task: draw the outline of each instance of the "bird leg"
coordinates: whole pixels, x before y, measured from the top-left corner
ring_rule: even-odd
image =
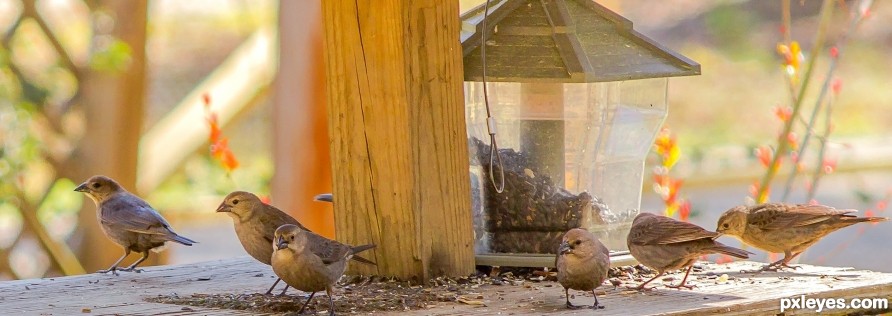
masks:
[[[781,259],[770,264],[762,268],[761,271],[777,271],[784,267],[786,268],[797,269],[801,267],[797,266],[791,266],[786,264],[802,253],[803,252],[799,252],[792,255],[790,251],[785,251],[785,256]]]
[[[298,314],[302,314],[302,313],[307,306],[309,304],[316,292],[312,292],[307,301],[303,305],[298,312]]]
[[[326,290],[326,292],[328,296],[330,304],[330,307],[329,316],[335,316],[335,307],[333,301],[331,287],[330,285]]]
[[[110,268],[103,270],[99,270],[95,273],[106,273],[110,272],[114,275],[118,275],[116,271],[118,266],[124,258],[125,258],[130,254],[130,250],[129,249],[125,249],[125,254],[114,263],[113,264]]]
[[[602,309],[605,307],[602,305],[600,305],[596,294],[595,293],[594,288],[592,291],[595,301],[591,308],[596,310],[598,309]]]
[[[574,305],[570,302],[569,297],[568,288],[565,287],[566,304],[567,308],[572,309],[576,309],[584,307],[582,306]]]
[[[686,285],[686,280],[688,276],[692,269],[693,265],[691,265],[687,270],[683,279],[680,284],[676,285],[668,285],[665,287],[678,289],[683,288],[692,289],[697,286],[695,285]]]
[[[143,271],[142,269],[135,269],[137,265],[141,263],[146,260],[149,256],[149,251],[147,250],[143,252],[143,256],[138,260],[137,261],[126,268],[118,269],[121,271],[134,272],[139,273]]]
[[[286,292],[289,288],[289,285],[286,284],[286,286],[278,296],[284,296]]]
[[[658,278],[664,274],[666,272],[664,271],[662,272],[661,272],[651,279],[643,283],[637,287],[633,288],[634,289],[638,291],[648,291],[654,289],[652,288],[647,288],[644,286],[657,278]]]
[[[281,280],[281,278],[277,278],[277,279],[274,283],[264,294],[264,295],[268,295],[272,293],[272,291],[275,287]],[[280,296],[285,293],[283,292]],[[287,287],[286,285],[286,289],[287,291]]]

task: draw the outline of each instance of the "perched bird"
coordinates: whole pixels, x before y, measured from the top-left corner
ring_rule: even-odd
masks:
[[[657,270],[658,275],[637,287],[638,290],[646,290],[645,285],[669,271],[683,268],[687,268],[686,274],[679,285],[667,286],[673,288],[693,288],[685,284],[694,262],[701,256],[716,253],[728,255],[743,259],[748,259],[750,252],[725,245],[714,240],[721,234],[705,230],[697,225],[650,213],[640,213],[633,221],[627,240],[627,244],[631,254],[641,263]]]
[[[228,214],[233,220],[235,231],[241,244],[247,253],[257,260],[270,266],[273,250],[270,245],[273,244],[276,229],[282,225],[289,224],[304,230],[310,231],[291,216],[273,206],[264,203],[255,195],[249,192],[236,191],[227,195],[215,211]],[[354,256],[354,260],[370,264],[375,264],[363,258]],[[265,294],[270,294],[281,279],[277,280]],[[286,287],[282,294],[288,291]]]
[[[148,258],[150,250],[161,251],[166,242],[171,241],[190,246],[196,242],[188,238],[181,236],[174,232],[167,221],[145,201],[127,191],[112,179],[101,175],[97,175],[90,178],[75,188],[75,191],[82,192],[94,201],[97,207],[97,215],[103,231],[107,237],[124,248],[124,255],[119,259],[108,269],[96,271],[102,273],[111,272],[117,276],[117,271],[140,272],[136,267]],[[142,253],[142,257],[128,267],[119,270],[118,266],[132,251]]]
[[[564,287],[566,296],[566,307],[571,308],[579,308],[583,306],[571,305],[568,290],[591,291],[594,296],[595,301],[591,308],[595,309],[604,308],[599,303],[594,291],[606,279],[609,268],[609,250],[591,233],[584,229],[574,228],[564,234],[556,258],[557,278],[559,283]]]
[[[839,229],[861,222],[879,222],[889,220],[883,217],[858,217],[850,214],[858,211],[849,209],[839,210],[832,207],[820,205],[771,203],[765,203],[752,206],[738,206],[730,209],[721,215],[717,224],[717,232],[733,236],[747,244],[766,251],[777,253],[784,253],[784,258],[763,267],[762,271],[775,270],[781,267],[791,267],[787,263],[828,234]]]
[[[329,298],[330,307],[329,314],[335,315],[332,297],[332,288],[346,270],[347,261],[357,253],[374,248],[372,244],[353,247],[321,236],[303,229],[295,225],[286,224],[278,228],[275,232],[275,242],[271,246],[275,249],[272,258],[272,269],[287,284],[299,290],[312,293],[309,298],[297,313],[301,314],[317,291],[325,290]]]

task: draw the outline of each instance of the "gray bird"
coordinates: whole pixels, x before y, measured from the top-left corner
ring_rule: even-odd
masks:
[[[98,175],[90,178],[75,188],[75,191],[83,192],[97,204],[97,215],[103,231],[107,237],[124,248],[124,255],[119,259],[108,269],[96,271],[102,273],[111,272],[117,276],[117,271],[138,272],[142,271],[135,268],[149,257],[149,251],[161,251],[166,242],[171,241],[190,246],[196,242],[188,238],[176,234],[165,219],[145,201],[130,193],[113,180],[104,176]],[[117,268],[121,261],[129,255],[132,251],[141,253],[142,257],[131,265],[122,269]]]
[[[573,309],[583,307],[574,305],[570,303],[568,290],[591,291],[594,296],[595,301],[591,308],[596,309],[602,308],[594,291],[606,279],[610,264],[609,257],[609,250],[591,233],[584,229],[577,228],[569,230],[563,237],[556,258],[557,277],[558,281],[565,289],[566,301],[566,307]]]
[[[679,285],[666,286],[672,288],[686,288],[690,289],[694,286],[686,285],[686,280],[695,261],[701,256],[716,253],[723,254],[743,259],[748,259],[750,253],[744,250],[728,246],[714,240],[719,237],[719,233],[708,231],[697,225],[650,213],[640,213],[633,221],[627,240],[627,245],[633,257],[643,264],[657,270],[659,274],[637,287],[638,290],[646,290],[645,285],[669,271],[683,268],[687,268],[686,274]]]
[[[850,214],[858,211],[849,209],[840,210],[832,207],[820,205],[771,203],[766,203],[753,206],[738,206],[730,209],[721,215],[717,224],[717,232],[733,236],[747,244],[766,251],[777,253],[784,253],[784,258],[763,267],[762,271],[775,270],[782,267],[796,268],[786,264],[829,233],[854,224],[865,222],[881,222],[889,219],[881,217],[858,217]]]
[[[356,254],[375,247],[371,244],[353,247],[321,236],[303,229],[295,225],[286,225],[278,228],[275,232],[275,242],[271,245],[274,249],[272,260],[273,271],[287,284],[302,291],[311,292],[310,296],[298,312],[300,315],[312,299],[316,292],[324,290],[328,294],[330,306],[329,315],[335,315],[332,294],[332,288],[346,270],[348,260]]]
[[[270,266],[273,250],[270,246],[274,240],[274,234],[277,228],[286,224],[294,225],[303,230],[310,231],[295,219],[289,215],[271,205],[264,203],[253,193],[241,191],[236,191],[227,195],[216,211],[228,214],[233,220],[235,231],[241,244],[247,253],[257,260]],[[374,262],[356,256],[354,260],[374,265]],[[277,279],[266,294],[270,294],[281,279]],[[288,285],[280,294],[284,294]]]

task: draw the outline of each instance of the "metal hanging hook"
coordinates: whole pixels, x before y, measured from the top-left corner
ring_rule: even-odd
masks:
[[[490,0],[486,0],[484,11],[484,16],[482,22],[481,45],[480,43],[481,51],[482,73],[483,90],[484,102],[487,114],[487,120],[486,118],[488,132],[490,136],[490,148],[489,177],[497,193],[503,193],[505,184],[504,169],[501,154],[498,147],[496,139],[496,122],[491,112],[488,96],[488,90],[486,78],[486,36],[488,32],[487,25],[488,16],[490,4]],[[494,176],[495,172],[494,167],[496,161],[498,162],[499,182],[497,183]]]

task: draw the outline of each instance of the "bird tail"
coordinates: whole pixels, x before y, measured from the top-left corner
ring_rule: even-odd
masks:
[[[325,194],[321,194],[317,195],[314,197],[314,201],[320,201],[329,202],[333,202],[333,196],[331,193],[327,193]]]
[[[374,262],[359,256],[354,255],[358,253],[377,247],[373,244],[369,244],[367,245],[357,246],[352,248],[352,253],[354,254],[351,259],[362,263],[371,265],[376,266],[376,263]]]
[[[172,236],[170,236],[172,241],[188,246],[192,246],[192,244],[197,243],[199,242],[197,242],[185,237],[172,232],[171,231]]]
[[[716,253],[723,254],[735,257],[742,259],[748,259],[751,252],[737,248],[729,246],[716,242],[716,246],[710,249]]]
[[[889,218],[883,217],[843,217],[844,221],[855,223],[866,222],[873,222],[871,223],[881,222],[889,220]]]

